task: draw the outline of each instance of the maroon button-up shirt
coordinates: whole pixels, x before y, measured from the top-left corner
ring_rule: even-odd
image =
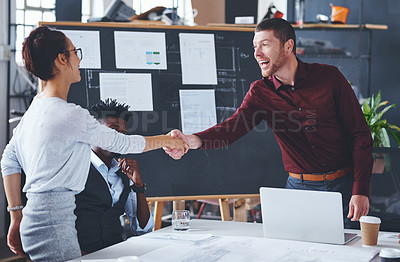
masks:
[[[369,195],[369,184],[373,165],[372,150],[373,145],[370,131],[356,97],[348,82],[336,67],[326,65],[304,63],[298,59],[298,68],[295,78],[295,86],[282,85],[274,76],[253,82],[241,105],[233,115],[225,121],[197,134],[203,142],[202,149],[211,149],[220,144],[231,144],[248,132],[264,119],[274,133],[282,152],[283,163],[286,171],[296,173],[324,173],[350,166],[354,167],[353,195]],[[215,143],[217,140],[224,143]]]

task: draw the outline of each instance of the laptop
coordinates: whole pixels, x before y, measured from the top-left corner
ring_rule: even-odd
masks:
[[[342,197],[341,193],[333,192],[302,190],[284,189],[261,187],[260,192],[261,205],[263,225],[263,232],[265,237],[272,238],[334,244],[346,244],[357,236],[357,234],[344,233],[343,215],[342,206]]]

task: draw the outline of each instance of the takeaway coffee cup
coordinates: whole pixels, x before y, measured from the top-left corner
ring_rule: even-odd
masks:
[[[399,249],[391,248],[385,248],[381,250],[379,255],[381,259],[381,262],[400,262],[400,251]]]
[[[362,216],[360,219],[360,223],[362,239],[362,244],[366,246],[372,246],[377,245],[378,236],[379,232],[379,229],[381,221],[380,218],[371,216]]]

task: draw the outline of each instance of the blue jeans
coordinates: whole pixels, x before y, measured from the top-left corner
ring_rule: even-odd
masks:
[[[347,173],[346,175],[337,179],[328,181],[307,181],[299,179],[294,178],[289,175],[286,186],[287,189],[313,190],[316,191],[323,191],[340,192],[342,195],[342,200],[343,212],[344,224],[345,228],[356,228],[358,227],[355,222],[351,222],[347,217],[349,209],[349,202],[352,195],[353,182],[354,178],[354,173]]]

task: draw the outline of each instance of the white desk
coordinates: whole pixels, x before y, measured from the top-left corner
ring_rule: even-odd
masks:
[[[126,241],[82,257],[79,259],[72,261],[83,261],[98,260],[115,259],[124,256],[140,256],[159,249],[166,246],[172,242],[160,239],[154,240],[146,237],[161,235],[164,233],[175,233],[172,227],[167,227],[148,234],[145,236],[131,238]],[[261,241],[266,239],[262,237],[262,224],[238,222],[207,220],[201,220],[193,219],[191,223],[189,231],[183,232],[186,234],[209,234],[223,236],[259,237]],[[380,234],[377,247],[362,247],[360,235],[345,246],[379,250],[390,247],[400,249],[400,246],[397,239],[388,237],[399,234],[397,233],[380,232]],[[346,232],[355,233],[361,233],[357,230],[345,230]],[[371,261],[380,261],[378,256]],[[297,242],[300,243],[307,243],[305,242]]]

